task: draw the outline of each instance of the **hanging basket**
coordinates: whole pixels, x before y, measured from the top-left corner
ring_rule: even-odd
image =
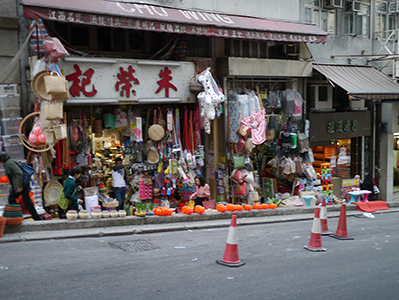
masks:
[[[53,144],[55,141],[54,134],[54,130],[52,129],[45,129],[44,131],[46,138],[46,143],[49,144]]]
[[[66,138],[67,138],[67,125],[65,124],[61,124],[53,126],[54,133],[56,141],[57,140],[62,140]]]
[[[203,88],[202,84],[197,81],[196,76],[193,76],[191,79],[189,84],[189,88],[190,92],[196,95],[202,91],[203,89]]]
[[[34,144],[31,143],[26,136],[30,136],[25,133],[25,128],[27,121],[31,118],[35,118],[39,116],[41,114],[38,112],[33,112],[25,117],[21,122],[19,128],[19,135],[20,139],[26,148],[34,152],[45,152],[49,150],[54,147],[55,144],[43,144],[38,146]]]

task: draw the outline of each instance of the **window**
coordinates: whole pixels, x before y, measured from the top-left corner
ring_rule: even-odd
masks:
[[[356,12],[344,12],[344,34],[348,35],[368,37],[369,35],[370,9],[370,5],[362,2],[360,6],[360,11]]]
[[[335,23],[335,10],[333,9],[328,10],[323,8],[323,2],[320,0],[305,0],[305,22],[308,23],[315,24],[325,31],[331,34],[336,34]]]
[[[376,4],[376,34],[382,38],[386,38],[388,33],[387,32],[388,25],[387,22],[389,21],[388,14],[388,3],[385,1],[377,1]]]

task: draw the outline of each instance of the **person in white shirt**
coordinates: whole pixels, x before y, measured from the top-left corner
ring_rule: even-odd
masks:
[[[112,168],[112,172],[113,184],[115,196],[119,203],[119,206],[116,208],[119,210],[123,209],[125,200],[127,181],[127,172],[126,168],[122,164],[122,159],[119,157],[115,159],[115,164]]]

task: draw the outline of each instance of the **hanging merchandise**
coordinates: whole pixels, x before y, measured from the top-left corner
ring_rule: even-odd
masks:
[[[63,103],[61,102],[50,101],[50,102],[43,105],[43,111],[41,112],[46,120],[59,120],[63,118]]]
[[[69,56],[69,54],[62,44],[59,40],[58,38],[52,37],[48,37],[50,38],[46,38],[43,42],[43,48],[47,57],[48,57],[50,62],[56,62],[61,58],[65,56]]]
[[[266,140],[266,136],[265,132],[266,124],[265,115],[265,111],[263,108],[263,110],[241,121],[241,123],[250,127],[251,128],[252,136],[252,143],[256,145],[261,144]]]
[[[104,118],[104,127],[107,129],[115,129],[116,119],[116,118],[112,113],[109,113],[105,114],[103,118]]]
[[[303,102],[304,102],[302,97],[301,94],[297,91],[296,90],[295,97],[295,106],[294,111],[292,115],[293,117],[302,118],[302,112]]]
[[[295,91],[291,89],[286,89],[282,94],[282,110],[285,116],[291,117],[295,109],[295,105],[296,91]]]
[[[69,98],[67,92],[68,94],[68,87],[67,83],[65,76],[60,76],[57,72],[51,71],[48,75],[44,77],[44,82],[45,90],[46,94],[53,96],[57,96],[60,101],[59,97],[66,97],[65,99]]]
[[[204,91],[200,92],[197,96],[198,101],[201,108],[201,116],[206,117],[205,123],[206,131],[209,135],[210,131],[210,126],[209,121],[214,119],[216,116],[216,111],[217,107],[220,103],[224,102],[226,98],[224,94],[220,91],[218,86],[213,78],[209,67],[205,70],[197,75],[197,80],[204,86]]]
[[[37,116],[35,119],[35,122],[29,135],[29,136],[28,140],[33,144],[40,145],[46,142],[46,136],[44,132],[44,129],[40,122],[40,120]]]
[[[120,108],[115,108],[114,110],[114,114],[116,119],[115,124],[115,128],[121,130],[125,129],[128,125],[127,114]]]

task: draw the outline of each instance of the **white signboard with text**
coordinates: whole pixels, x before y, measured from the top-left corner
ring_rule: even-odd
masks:
[[[118,103],[122,102],[131,104],[150,103],[194,103],[196,99],[195,95],[189,91],[189,84],[191,79],[195,74],[195,64],[190,62],[114,59],[67,57],[58,64],[65,75],[68,83],[70,98],[65,102],[73,104]]]

